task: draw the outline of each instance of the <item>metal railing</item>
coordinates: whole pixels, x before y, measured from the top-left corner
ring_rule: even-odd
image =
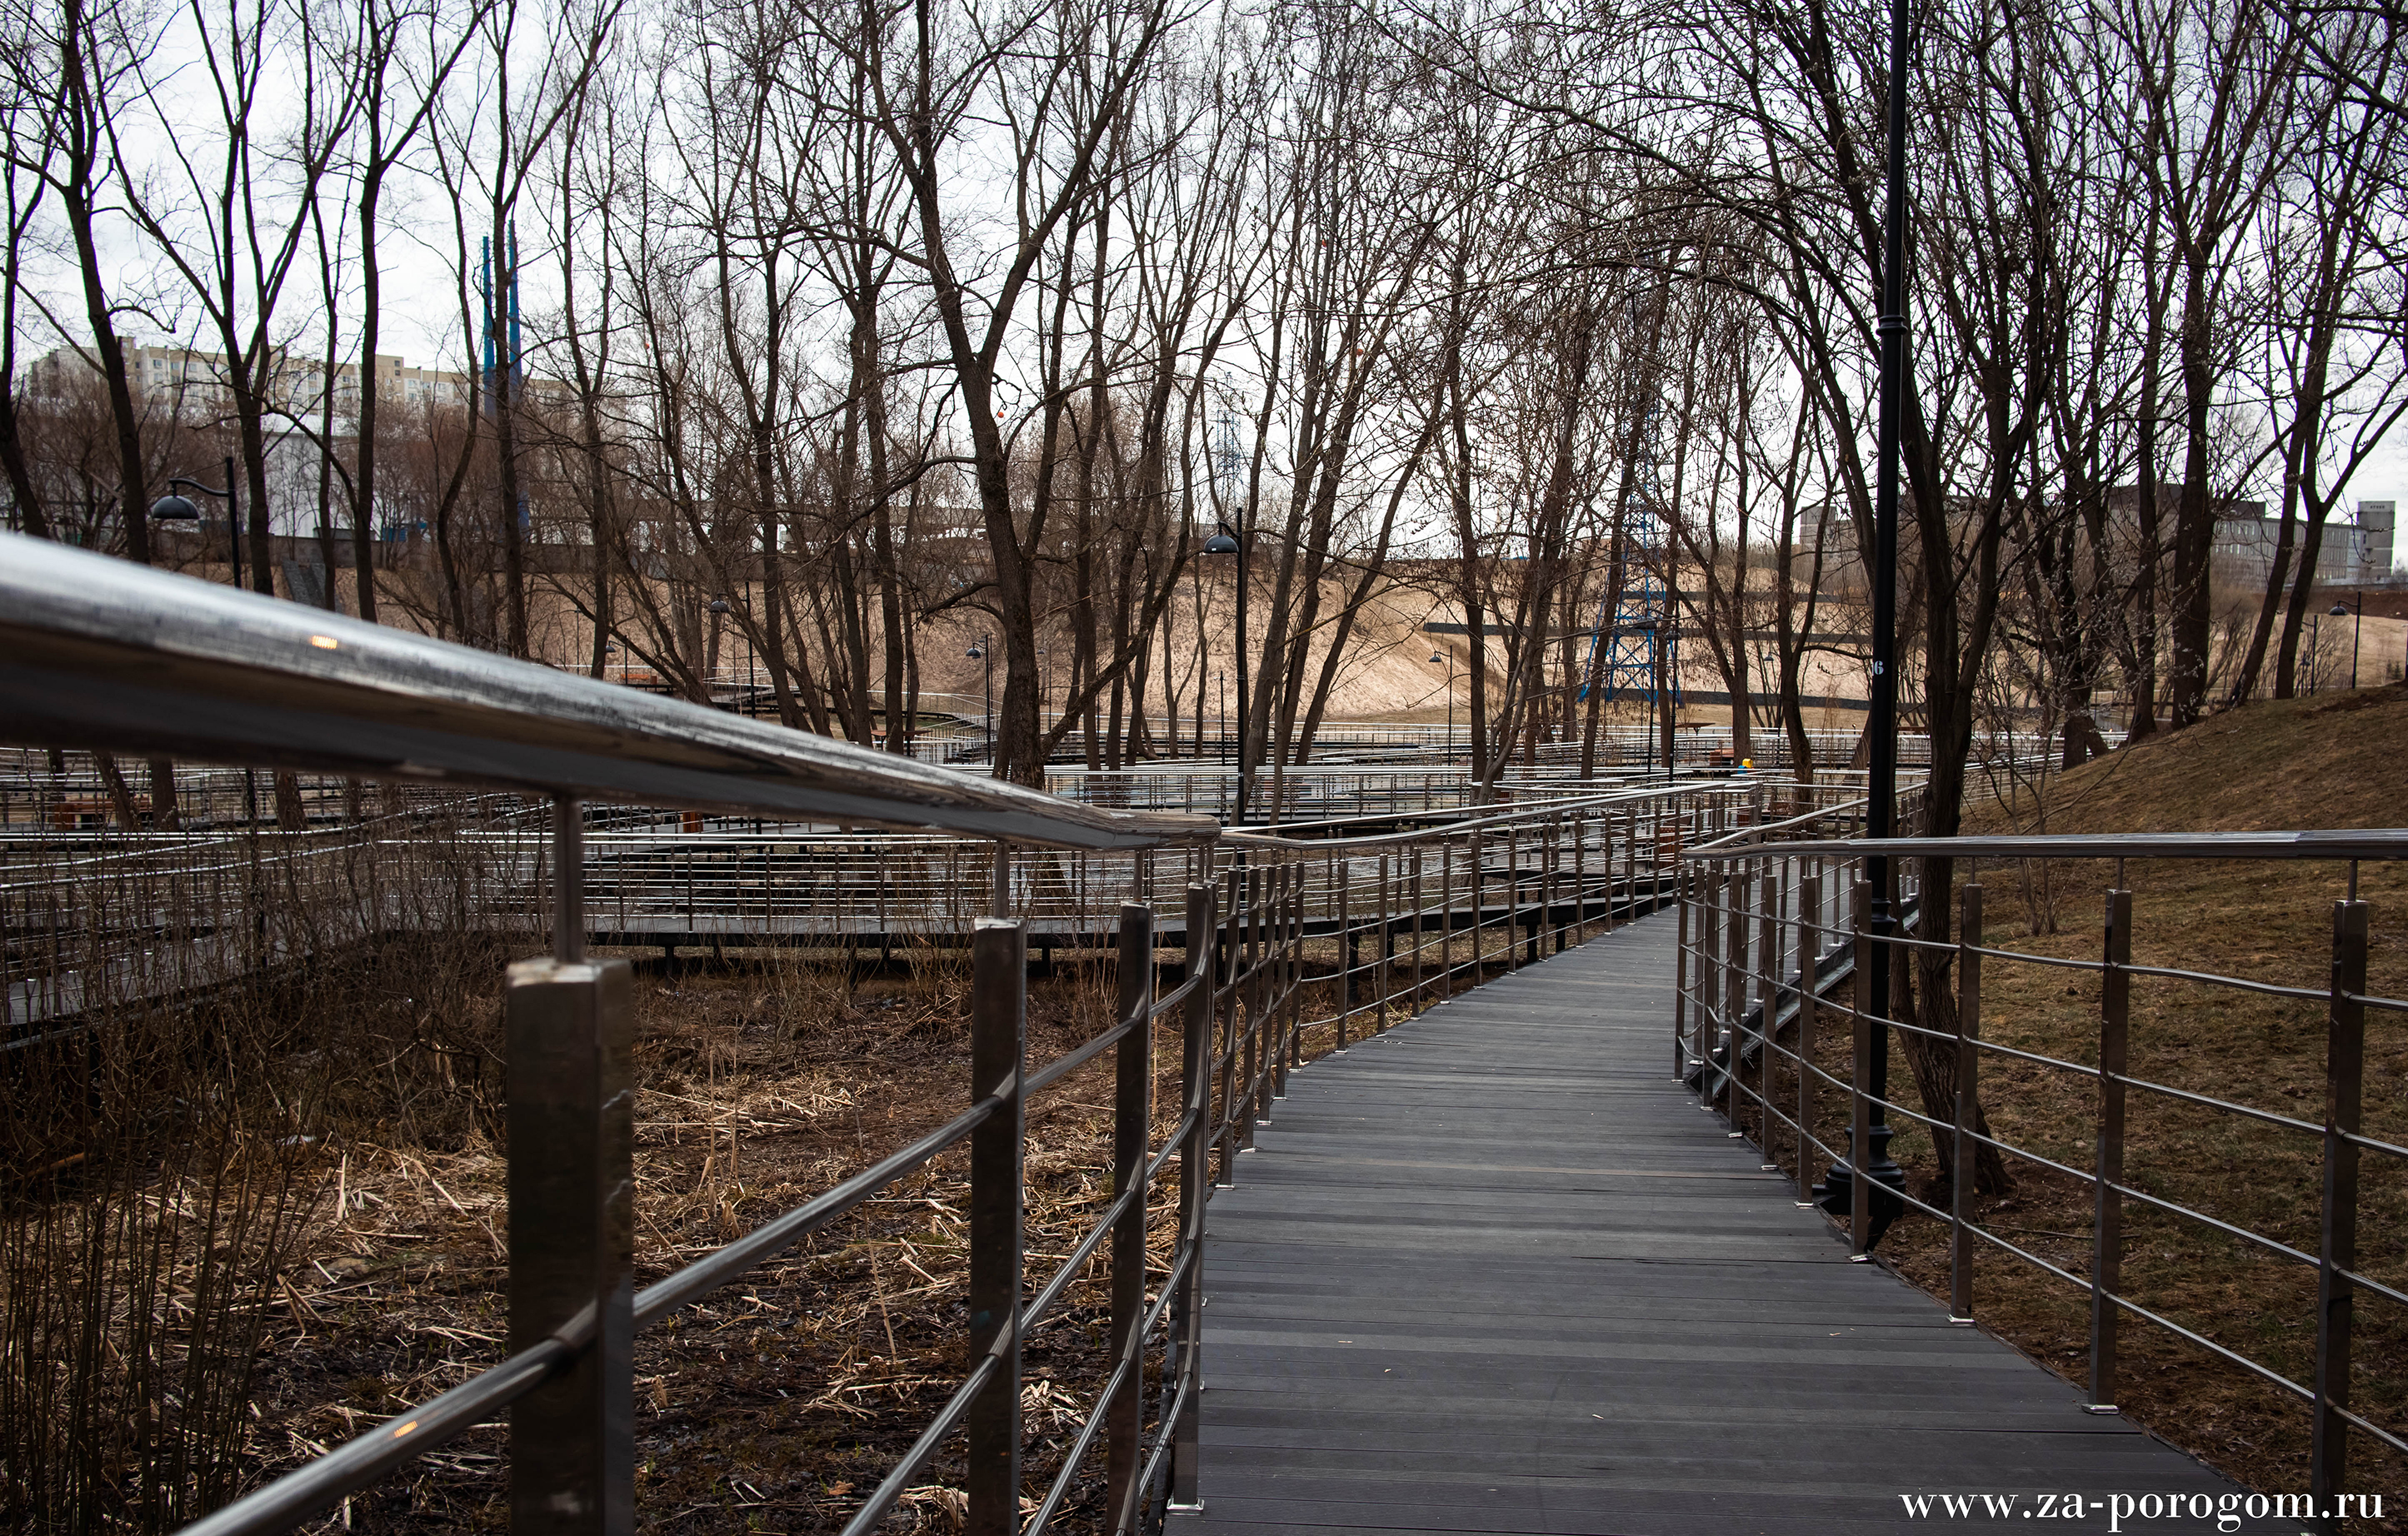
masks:
[[[2087,1401],[2093,1413],[2115,1413],[2127,1318],[2161,1330],[2309,1407],[2311,1495],[2321,1511],[2344,1486],[2350,1430],[2408,1454],[2402,1425],[2379,1423],[2352,1407],[2353,1385],[2368,1381],[2367,1362],[2353,1363],[2353,1338],[2366,1336],[2365,1301],[2408,1306],[2408,1277],[2371,1273],[2361,1260],[2361,1159],[2408,1170],[2408,1146],[2366,1132],[2367,1017],[2408,1014],[2408,1001],[2369,989],[2370,906],[2358,897],[2359,862],[2408,860],[2408,831],[1865,838],[1836,837],[1820,812],[1689,850],[1681,885],[1681,960],[1674,1031],[1675,1070],[1796,1182],[1801,1205],[1816,1191],[1816,1172],[1845,1160],[1842,1188],[1819,1202],[1846,1216],[1856,1254],[1867,1254],[1890,1212],[1913,1209],[1945,1224],[1952,1317],[1974,1321],[1976,1255],[1985,1244],[2080,1291],[2088,1313]],[[2326,984],[2308,986],[2133,960],[2134,916],[2128,869],[2180,860],[2327,861],[2346,866],[2346,897],[2333,904]],[[2325,1109],[2320,1118],[2158,1080],[2132,1071],[2134,980],[2151,978],[2214,997],[2246,995],[2311,1007],[2323,1014]],[[2312,1316],[2278,1321],[2313,1331],[2312,1366],[2296,1380],[2200,1316],[2178,1321],[2182,1304],[2148,1304],[2123,1278],[2130,1210],[2275,1266],[2253,1291],[2279,1295],[2285,1271],[2313,1284]],[[2154,1104],[2291,1139],[2295,1161],[2314,1157],[2313,1244],[2218,1215],[2180,1172],[2138,1176],[2127,1167],[2135,1111]],[[2007,949],[1985,935],[1980,864],[1996,860],[2114,860],[2099,954],[2089,959]],[[1983,1150],[2086,1188],[2092,1216],[2086,1262],[2036,1253],[2027,1230],[1979,1219],[1971,1205]],[[2009,1044],[1985,1034],[1985,986],[2024,968],[2096,976],[2099,995],[2088,1041]],[[1895,872],[1909,860],[1944,860],[1972,876],[1956,890],[1920,893],[1955,905],[1955,938],[1933,939],[1911,917],[1887,937],[1870,930],[1870,892],[1857,875],[1861,860],[1885,852]],[[2011,1141],[1988,1130],[1993,1063],[2006,1067],[2013,1102],[2028,1109],[2058,1087],[2087,1097],[2088,1159]],[[1899,1102],[1871,1080],[1876,1031],[1921,1042],[1954,1072],[1953,1111],[1936,1116]],[[1875,1186],[1857,1149],[1879,1145],[1881,1122],[1904,1122],[1929,1133],[1946,1203]],[[1954,970],[1953,992],[1916,1020],[1862,992],[1873,945],[1940,962],[1924,979]],[[1834,1027],[1847,1031],[1850,1068],[1838,1074],[1817,1062]],[[1832,1099],[1844,1104],[1845,1148],[1824,1140]],[[1899,877],[1911,909],[1914,879]]]
[[[0,539],[0,740],[531,792],[552,800],[548,842],[457,829],[447,837],[492,840],[494,878],[449,920],[509,918],[530,939],[549,929],[551,956],[511,965],[504,993],[508,1082],[509,1326],[506,1358],[461,1386],[391,1419],[187,1528],[212,1536],[285,1529],[507,1409],[513,1529],[621,1532],[634,1526],[634,1332],[803,1242],[953,1148],[967,1146],[969,1182],[968,1367],[961,1383],[845,1529],[874,1527],[950,1436],[968,1440],[967,1529],[1033,1536],[1052,1519],[1100,1441],[1111,1528],[1128,1531],[1195,1494],[1202,1216],[1215,1160],[1225,1184],[1292,1070],[1325,1042],[1340,1049],[1461,988],[1668,899],[1683,848],[1758,820],[1771,790],[1716,783],[1570,797],[1369,836],[1227,833],[1207,819],[1086,805],[11,535]],[[587,832],[586,799],[833,825],[898,827],[948,839],[944,899],[954,903],[979,875],[965,838],[987,838],[986,914],[970,918],[971,1102],[951,1121],[639,1292],[634,1287],[630,968],[584,953],[617,833]],[[1032,1293],[1023,1241],[1028,1102],[1109,1052],[1112,1059],[1111,1202]],[[1054,1483],[1022,1520],[1020,1343],[1109,1244],[1111,1346],[1106,1379]],[[1111,1027],[1041,1067],[1026,1060],[1027,910],[1064,860],[1080,860],[1062,917],[1091,928],[1114,889],[1120,1002]],[[190,870],[168,848],[93,857],[147,866],[145,901],[179,878],[214,884],[224,910],[255,913],[262,889],[303,890],[320,834],[255,833],[238,846],[198,838]],[[1176,1024],[1179,1116],[1160,1129],[1149,1122],[1156,1027]],[[1148,1275],[1144,1241],[1161,1181],[1174,1176],[1177,1216],[1168,1272]],[[1154,956],[1175,913],[1184,979],[1157,997]],[[776,869],[754,889],[740,857],[726,865],[738,918],[764,893],[775,917]],[[894,846],[850,835],[854,878],[892,861]],[[233,923],[225,966],[270,952]],[[150,943],[178,933],[172,914],[133,924]]]

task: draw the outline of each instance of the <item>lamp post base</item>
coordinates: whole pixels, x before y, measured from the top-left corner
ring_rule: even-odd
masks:
[[[1869,1131],[1870,1157],[1866,1172],[1871,1187],[1870,1220],[1866,1243],[1868,1252],[1876,1245],[1888,1226],[1905,1210],[1899,1192],[1906,1187],[1903,1170],[1887,1156],[1887,1145],[1893,1131],[1885,1125],[1875,1125]],[[1832,1165],[1823,1180],[1812,1188],[1813,1203],[1835,1218],[1845,1220],[1853,1215],[1855,1173],[1850,1159],[1843,1159]],[[1851,1132],[1850,1158],[1856,1153]]]

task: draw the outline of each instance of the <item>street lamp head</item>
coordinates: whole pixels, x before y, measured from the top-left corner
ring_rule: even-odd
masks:
[[[2331,617],[2340,618],[2348,616],[2349,610],[2345,604],[2337,602],[2329,611]]]
[[[150,510],[150,519],[157,521],[201,521],[201,513],[195,504],[182,495],[172,493],[155,500]]]
[[[1238,554],[1240,548],[1238,540],[1225,531],[1212,536],[1203,544],[1202,552],[1208,555],[1222,556]]]
[[[1440,663],[1448,659],[1442,652],[1434,651],[1428,659],[1429,662],[1433,664]]]
[[[968,658],[973,660],[981,660],[984,658],[985,652],[982,645],[974,643],[965,651]]]
[[[708,604],[709,611],[715,615],[724,615],[730,611],[730,606],[724,596],[713,596]]]

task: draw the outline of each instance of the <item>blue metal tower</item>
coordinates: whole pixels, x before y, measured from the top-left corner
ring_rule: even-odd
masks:
[[[1610,565],[1609,596],[1601,604],[1589,652],[1590,668],[1609,705],[1628,697],[1643,703],[1653,712],[1666,690],[1677,708],[1678,686],[1672,661],[1675,632],[1670,594],[1666,580],[1672,559],[1656,461],[1658,408],[1651,403],[1641,421],[1620,513],[1617,544]],[[1598,666],[1598,647],[1605,647],[1602,667]]]

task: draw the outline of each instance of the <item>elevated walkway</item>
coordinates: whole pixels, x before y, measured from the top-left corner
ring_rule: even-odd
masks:
[[[1208,1212],[1200,1514],[1172,1516],[1173,1536],[1383,1530],[1632,1536],[1869,1532],[1996,1524],[1985,1512],[1911,1517],[1902,1495],[2015,1494],[2014,1528],[2107,1531],[2113,1494],[2232,1495],[2234,1485],[2117,1417],[2086,1415],[2073,1387],[1873,1264],[1854,1263],[1835,1230],[1668,1075],[1675,928],[1668,916],[1634,924],[1470,992],[1299,1074]],[[2216,1521],[2139,1521],[2125,1514],[2122,1529],[2217,1529]]]

